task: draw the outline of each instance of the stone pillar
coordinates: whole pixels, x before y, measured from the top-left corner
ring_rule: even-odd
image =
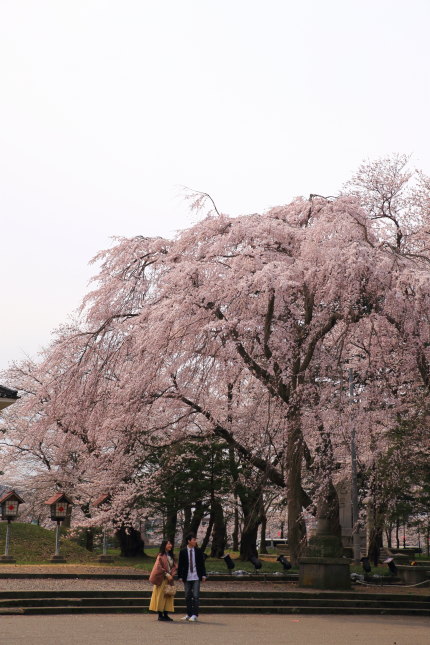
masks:
[[[323,518],[319,518],[317,525],[316,535],[309,540],[309,545],[306,550],[305,555],[299,561],[299,586],[320,589],[347,590],[351,588],[350,569],[349,560],[341,557],[343,550],[340,540],[335,536],[328,534],[329,521]]]

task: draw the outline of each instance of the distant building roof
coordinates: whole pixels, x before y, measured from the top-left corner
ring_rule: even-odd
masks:
[[[15,402],[18,398],[18,391],[8,388],[4,386],[0,385],[0,410],[10,405]]]
[[[111,497],[110,493],[104,493],[93,502],[93,506],[97,507],[105,503],[110,501]]]
[[[11,389],[4,386],[0,385],[0,396],[4,398],[18,398],[18,394],[16,390]]]

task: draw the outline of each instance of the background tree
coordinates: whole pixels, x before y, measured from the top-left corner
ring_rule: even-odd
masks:
[[[37,369],[37,385],[22,402],[21,414],[33,429],[32,449],[52,447],[57,478],[73,487],[80,499],[108,486],[113,490],[111,518],[136,517],[153,482],[146,466],[155,448],[199,437],[217,436],[260,472],[263,480],[285,489],[288,507],[288,536],[293,560],[297,560],[306,537],[302,509],[313,506],[332,533],[339,534],[336,480],[347,475],[348,446],[352,414],[360,431],[356,439],[362,463],[371,464],[378,452],[387,452],[393,428],[415,416],[418,437],[428,427],[429,351],[429,276],[428,231],[429,179],[406,170],[405,158],[396,157],[363,165],[340,197],[300,199],[262,214],[230,218],[213,212],[172,241],[139,237],[118,240],[114,247],[95,258],[101,264],[94,289],[85,299],[77,325],[62,330]],[[341,372],[350,367],[356,376],[358,393],[353,413],[346,405]],[[8,450],[19,449],[18,428],[7,437]],[[239,499],[241,482],[237,478],[233,485]]]

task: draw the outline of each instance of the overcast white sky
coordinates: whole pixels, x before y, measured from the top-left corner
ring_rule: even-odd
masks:
[[[234,215],[260,211],[310,192],[334,194],[362,160],[397,152],[413,153],[416,165],[430,174],[429,116],[430,112],[429,49],[430,2],[426,0],[103,0],[0,0],[0,176],[1,232],[0,369],[28,354],[33,357],[50,339],[50,333],[78,306],[94,268],[87,265],[97,251],[110,245],[112,235],[169,235],[195,221],[182,201],[180,185],[210,192],[221,211]]]

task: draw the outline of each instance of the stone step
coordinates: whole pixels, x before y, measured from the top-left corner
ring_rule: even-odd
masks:
[[[341,600],[337,599],[297,598],[285,598],[276,600],[270,598],[251,598],[247,599],[235,598],[201,598],[200,603],[202,608],[215,606],[228,608],[240,606],[255,607],[270,607],[274,606],[289,607],[298,605],[306,607],[332,607],[341,606],[345,608],[404,608],[430,609],[430,601],[423,599],[400,601],[396,599],[375,600],[369,599],[347,599]],[[56,598],[32,598],[0,599],[0,609],[15,607],[54,607],[67,606],[74,607],[97,606],[101,607],[108,606],[138,607],[147,608],[149,603],[149,598],[123,598],[119,597],[107,598],[71,598],[60,597]],[[185,607],[184,598],[176,600],[175,607]]]
[[[322,591],[218,591],[201,591],[201,605],[203,614],[218,613],[284,613],[289,614],[300,613],[321,614],[340,613],[349,614],[430,615],[430,594],[423,595],[375,593],[366,593],[350,591],[338,592]],[[103,591],[63,591],[0,591],[0,614],[18,614],[113,613],[147,613],[151,590],[135,591],[131,590]],[[175,603],[176,612],[185,614],[185,602],[182,588],[178,587]]]
[[[200,599],[218,598],[222,599],[233,598],[245,599],[260,598],[272,598],[275,603],[284,598],[291,599],[336,599],[340,601],[347,600],[379,600],[408,601],[421,600],[430,601],[430,594],[416,596],[406,593],[391,594],[387,593],[365,593],[349,591],[340,592],[322,591],[201,591]],[[136,598],[150,599],[152,590],[117,590],[113,591],[87,590],[83,591],[77,590],[45,591],[26,591],[0,591],[0,599],[39,598]],[[176,601],[185,597],[181,588],[176,595]]]
[[[123,580],[146,581],[149,579],[149,574],[137,574],[133,573],[119,574],[113,574],[103,573],[99,574],[77,573],[33,573],[27,572],[23,573],[12,571],[10,572],[0,572],[0,579],[51,579],[74,580],[79,579],[92,580]],[[293,582],[298,580],[298,573],[285,573],[281,572],[271,573],[265,573],[262,571],[258,573],[251,573],[243,575],[215,573],[213,574],[209,573],[210,581],[214,581],[235,582],[239,583],[243,582],[256,581],[262,582],[267,581],[274,583]]]
[[[331,607],[309,607],[298,604],[290,607],[270,606],[260,606],[250,607],[246,605],[231,607],[209,606],[205,607],[202,619],[211,614],[287,614],[337,614],[360,615],[401,615],[430,616],[430,608],[410,608],[406,609],[395,607],[390,608],[352,607],[335,606]],[[95,613],[93,614],[134,613],[146,614],[149,610],[136,606],[123,606],[119,605],[101,606],[65,606],[52,607],[15,607],[0,609],[0,615],[36,615],[81,614]],[[185,607],[177,606],[176,612],[181,613],[185,612]]]

